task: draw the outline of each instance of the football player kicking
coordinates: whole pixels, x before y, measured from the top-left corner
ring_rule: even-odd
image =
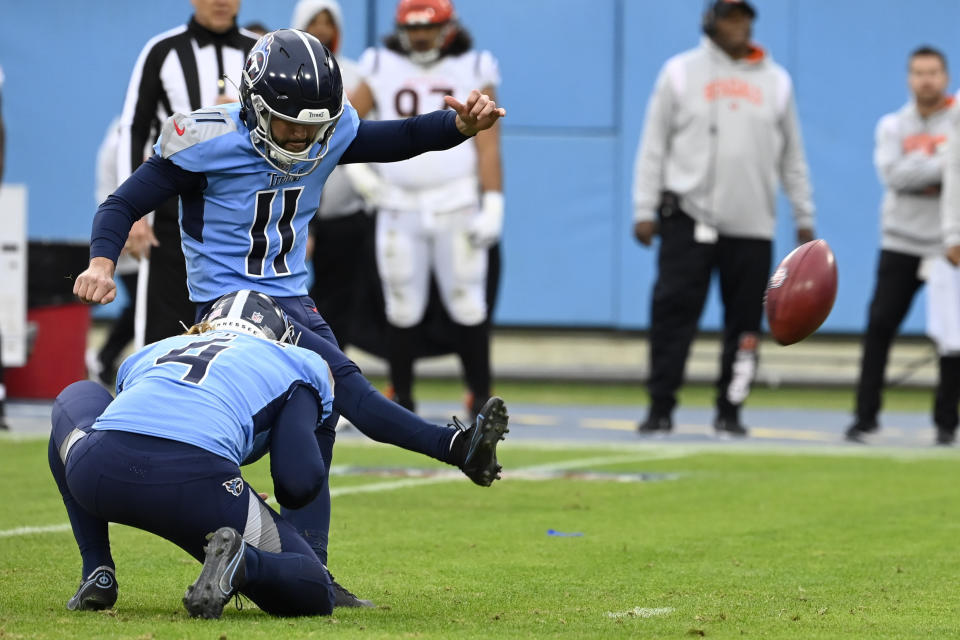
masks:
[[[507,429],[507,416],[502,400],[492,397],[466,432],[430,424],[380,395],[338,347],[334,336],[306,292],[305,249],[308,223],[316,211],[325,179],[338,163],[401,161],[427,151],[450,148],[493,126],[506,112],[480,91],[473,91],[464,103],[446,96],[447,109],[400,121],[369,122],[361,120],[344,96],[339,68],[331,53],[314,37],[296,30],[281,30],[264,35],[250,52],[241,75],[240,102],[171,116],[165,123],[152,156],[100,206],[93,222],[90,265],[76,280],[73,293],[87,303],[107,303],[115,298],[114,267],[132,223],[170,197],[179,194],[181,206],[180,224],[191,300],[197,303],[199,319],[219,296],[240,289],[255,289],[274,298],[302,335],[299,345],[320,354],[331,368],[337,391],[331,416],[324,420],[318,433],[325,472],[330,466],[337,414],[342,414],[366,435],[458,466],[477,484],[488,486],[499,476],[495,448]],[[283,509],[283,515],[305,537],[325,565],[330,512],[329,492],[325,481],[317,499],[300,510]],[[345,591],[338,593],[338,605],[362,606],[363,602]]]
[[[112,607],[117,599],[117,583],[106,523],[116,522],[146,530],[173,542],[205,564],[199,577],[182,599],[191,617],[219,618],[225,603],[239,591],[269,614],[290,616],[331,614],[336,597],[330,576],[307,542],[244,481],[238,466],[254,452],[254,443],[268,437],[274,491],[281,506],[296,508],[305,505],[326,485],[326,469],[315,434],[317,422],[331,414],[333,391],[328,365],[315,353],[292,345],[294,329],[281,310],[267,295],[242,290],[220,298],[204,319],[185,334],[152,343],[125,360],[118,373],[116,400],[94,381],[80,381],[67,387],[54,402],[48,464],[61,492],[82,557],[82,585],[66,605],[70,610],[98,610]]]

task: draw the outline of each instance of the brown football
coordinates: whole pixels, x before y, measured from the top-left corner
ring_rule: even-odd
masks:
[[[805,339],[819,328],[828,316],[833,306],[837,290],[837,269],[834,255],[826,240],[818,239],[804,244],[796,248],[781,261],[768,283],[765,301],[766,314],[771,333],[775,340],[782,345],[790,345]]]

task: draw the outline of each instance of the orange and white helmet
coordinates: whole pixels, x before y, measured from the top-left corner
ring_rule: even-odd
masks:
[[[399,0],[396,11],[396,20],[397,32],[400,44],[414,62],[421,64],[432,63],[440,57],[443,48],[449,44],[456,35],[457,29],[455,11],[451,0]],[[426,51],[413,51],[406,29],[425,26],[442,26],[434,46]]]

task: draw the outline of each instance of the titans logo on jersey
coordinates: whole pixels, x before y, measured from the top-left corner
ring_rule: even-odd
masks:
[[[330,142],[327,154],[314,172],[301,178],[283,175],[271,167],[253,148],[248,131],[239,118],[240,103],[196,111],[190,115],[176,114],[167,119],[154,151],[185,170],[204,174],[207,185],[201,193],[181,195],[181,238],[187,265],[190,299],[196,302],[206,302],[232,291],[247,288],[254,282],[256,289],[272,296],[285,297],[306,295],[307,272],[305,262],[307,227],[318,207],[322,190],[327,178],[355,137],[359,121],[355,110],[347,102]]]

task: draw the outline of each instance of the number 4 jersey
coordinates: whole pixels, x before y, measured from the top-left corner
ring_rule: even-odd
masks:
[[[318,397],[318,419],[330,415],[333,398],[333,383],[327,362],[314,352],[295,346],[226,331],[211,331],[198,335],[176,336],[148,345],[125,360],[119,369],[117,384],[118,395],[96,422],[93,429],[127,431],[192,444],[239,464],[249,456],[257,442],[267,437],[280,410],[295,386],[302,385],[312,390]]]
[[[472,90],[499,86],[500,79],[497,61],[490,52],[471,50],[459,55],[448,55],[429,65],[420,65],[388,48],[367,49],[359,61],[360,72],[372,93],[379,118],[385,120],[410,117],[445,108],[444,95],[451,95],[463,104]],[[381,176],[391,185],[407,189],[429,189],[463,177],[476,179],[477,167],[475,144],[468,143],[440,152],[432,152],[401,162],[377,165]],[[474,199],[478,190],[474,187]]]
[[[307,228],[317,209],[325,181],[356,136],[359,121],[355,110],[345,101],[343,114],[337,124],[326,155],[316,170],[304,177],[293,178],[275,170],[253,147],[248,129],[239,120],[240,103],[199,110],[188,115],[176,113],[168,119],[154,148],[155,152],[183,169],[204,175],[207,184],[201,193],[182,194],[180,214],[181,240],[186,259],[190,300],[204,303],[232,291],[252,287],[275,298],[306,295],[307,270],[305,263]]]

